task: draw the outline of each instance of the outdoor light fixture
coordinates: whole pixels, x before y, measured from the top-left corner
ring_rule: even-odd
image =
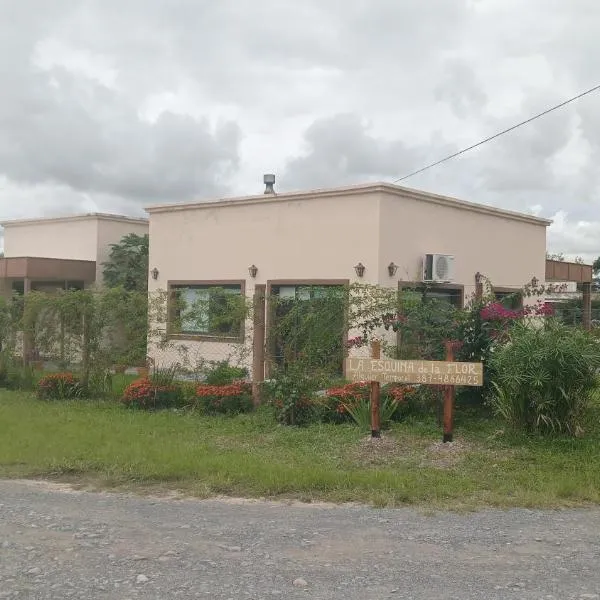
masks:
[[[253,263],[248,269],[250,277],[252,278],[256,278],[258,270],[258,269]]]
[[[387,269],[388,269],[389,276],[392,277],[396,274],[398,267],[393,261],[388,265]]]
[[[354,267],[357,277],[362,278],[364,274],[365,270],[365,266],[360,262]]]
[[[533,288],[537,288],[539,281],[535,276],[531,279],[531,285]]]
[[[152,269],[151,274],[152,278],[155,280],[157,280],[159,275],[159,272],[157,268],[156,267]]]

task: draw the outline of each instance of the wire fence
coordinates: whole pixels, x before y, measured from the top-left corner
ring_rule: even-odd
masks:
[[[251,298],[203,293],[191,312],[185,312],[165,291],[155,298],[116,290],[62,292],[58,294],[33,293],[25,298],[0,305],[0,339],[2,350],[46,370],[106,370],[136,374],[177,364],[186,377],[197,379],[216,364],[225,363],[245,370],[250,379],[270,378],[298,363],[308,372],[322,373],[331,378],[343,378],[346,356],[369,356],[368,339],[373,336],[381,338],[383,355],[391,358],[443,360],[445,339],[468,335],[461,323],[473,304],[473,294],[466,298],[464,288],[433,286],[422,289],[407,287],[400,290],[364,285],[279,285],[270,287],[261,310],[262,325],[256,328],[257,314]],[[550,302],[553,315],[561,322],[574,327],[582,327],[586,321],[582,297]],[[504,289],[485,299],[517,314],[528,301],[517,291]],[[590,323],[594,332],[600,332],[600,299],[593,298]]]

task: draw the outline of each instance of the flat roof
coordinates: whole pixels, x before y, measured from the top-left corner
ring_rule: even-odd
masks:
[[[464,201],[455,198],[404,187],[384,182],[377,182],[350,186],[270,194],[265,194],[180,203],[173,203],[152,205],[144,208],[150,215],[160,213],[190,210],[202,210],[243,205],[258,204],[271,204],[294,200],[315,200],[334,197],[368,193],[386,193],[402,198],[409,198],[417,200],[510,219],[543,226],[551,225],[551,220],[513,211],[497,208],[487,205]]]
[[[142,224],[148,224],[148,219],[143,217],[131,217],[123,215],[107,213],[87,213],[85,214],[69,215],[63,216],[30,218],[9,220],[0,222],[0,226],[5,227],[35,224],[40,224],[58,222],[70,222],[88,220],[93,219]]]

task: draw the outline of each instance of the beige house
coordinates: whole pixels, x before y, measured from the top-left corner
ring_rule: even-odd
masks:
[[[545,281],[546,228],[551,221],[379,182],[349,187],[276,194],[268,184],[265,194],[206,202],[158,205],[147,208],[150,218],[150,294],[175,290],[187,301],[209,296],[211,288],[220,287],[234,294],[257,299],[252,335],[248,335],[250,327],[223,331],[211,326],[210,307],[202,319],[173,330],[168,323],[159,323],[171,341],[166,348],[149,347],[150,355],[159,363],[176,362],[183,344],[200,358],[221,359],[246,348],[246,363],[254,369],[255,381],[265,375],[264,329],[269,327],[262,296],[274,294],[295,296],[308,286],[331,286],[360,282],[389,287],[431,288],[429,293],[461,306],[475,291],[478,272],[490,279],[499,295],[517,290],[534,278]]]
[[[62,287],[83,288],[102,281],[103,263],[108,259],[111,244],[118,243],[125,235],[132,233],[143,235],[148,233],[148,223],[146,219],[96,213],[92,214],[62,217],[13,220],[0,223],[4,230],[4,257],[0,259],[0,283],[3,295],[32,290],[44,290]]]

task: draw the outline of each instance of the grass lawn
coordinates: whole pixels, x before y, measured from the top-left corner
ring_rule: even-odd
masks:
[[[466,509],[488,505],[499,506],[554,507],[600,503],[600,428],[597,417],[585,438],[532,439],[504,433],[499,422],[457,416],[456,443],[450,447],[439,444],[441,432],[433,420],[397,424],[378,442],[372,442],[352,426],[317,425],[300,429],[276,426],[267,410],[234,418],[219,418],[169,412],[146,413],[128,410],[113,403],[87,402],[40,402],[27,393],[0,391],[0,476],[8,478],[43,477],[105,488],[124,488],[144,491],[175,490],[202,497],[223,494],[235,496],[292,498],[308,501],[363,502],[379,505],[419,504],[426,507]]]

